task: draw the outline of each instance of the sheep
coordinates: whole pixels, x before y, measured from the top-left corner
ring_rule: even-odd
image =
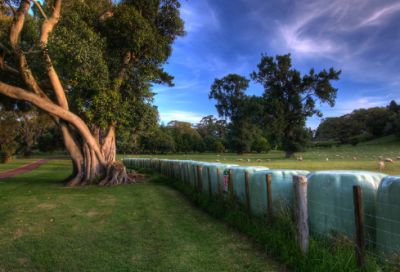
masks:
[[[270,162],[270,159],[267,159],[266,162]]]
[[[400,160],[400,157],[397,157],[397,160]]]
[[[217,159],[216,162],[220,163],[219,159],[218,161]]]
[[[344,159],[344,157],[339,157],[342,159]]]
[[[219,157],[221,155],[216,155]]]
[[[247,159],[247,162],[250,162],[250,159]]]
[[[329,161],[328,157],[327,159],[326,157],[326,161]]]
[[[302,157],[300,157],[296,159],[299,161],[303,161]]]
[[[375,159],[377,157],[374,156],[371,158]]]
[[[353,160],[357,160],[357,158],[355,157],[353,157]]]
[[[336,155],[336,157],[339,157],[339,155]]]
[[[366,158],[367,158],[367,156],[363,156]]]
[[[227,159],[223,158],[224,161]]]
[[[384,169],[384,162],[379,162],[378,166],[380,170],[381,169]]]
[[[262,162],[262,160],[261,159],[257,159],[257,162]]]
[[[385,158],[385,160],[383,161],[393,163],[393,160],[389,158]]]
[[[379,160],[383,160],[383,156],[379,156]]]

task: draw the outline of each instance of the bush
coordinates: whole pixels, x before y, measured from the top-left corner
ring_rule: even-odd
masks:
[[[361,140],[357,137],[353,137],[349,139],[349,143],[353,146],[356,146],[360,141]]]
[[[25,147],[24,147],[21,152],[21,155],[25,157],[26,158],[31,158],[33,154],[33,151],[31,150],[29,150]]]

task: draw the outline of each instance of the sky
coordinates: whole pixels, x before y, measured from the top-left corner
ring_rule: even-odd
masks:
[[[257,65],[261,60],[261,53],[273,56],[291,53],[292,67],[304,74],[314,68],[316,72],[333,67],[342,71],[339,81],[335,81],[331,84],[338,89],[336,104],[332,109],[328,104],[317,105],[325,117],[341,116],[356,109],[388,105],[392,99],[400,103],[400,2],[396,0],[267,0],[181,0],[181,16],[185,22],[186,36],[177,40],[173,46],[173,53],[164,69],[175,77],[175,87],[171,88],[159,85],[152,87],[156,94],[154,104],[158,107],[161,120],[166,124],[173,119],[197,124],[204,116],[212,115],[219,117],[215,107],[216,101],[208,98],[210,87],[214,80],[235,73],[250,79],[250,73],[257,70]],[[249,95],[261,95],[264,87],[251,81],[250,86],[245,92]],[[320,123],[320,118],[313,117],[307,120],[307,126],[316,129]]]

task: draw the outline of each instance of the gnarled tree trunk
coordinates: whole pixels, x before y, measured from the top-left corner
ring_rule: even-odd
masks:
[[[71,156],[73,167],[73,173],[65,180],[66,186],[77,186],[86,185],[95,180],[101,181],[98,185],[105,186],[135,183],[135,180],[128,177],[124,165],[115,161],[115,123],[110,123],[109,130],[102,147],[97,139],[93,136],[83,120],[69,110],[65,93],[57,74],[52,65],[50,57],[44,53],[48,39],[48,33],[52,31],[54,25],[58,22],[61,5],[61,0],[55,0],[52,14],[48,17],[41,11],[44,18],[40,34],[40,41],[37,45],[40,49],[38,53],[49,66],[47,72],[51,87],[55,94],[56,102],[51,101],[43,91],[33,76],[23,52],[19,45],[20,37],[23,25],[31,4],[31,0],[22,0],[18,9],[15,13],[14,19],[10,31],[10,39],[14,55],[19,66],[17,70],[4,64],[4,58],[0,58],[0,68],[11,75],[20,77],[26,85],[27,90],[16,87],[0,82],[0,93],[12,98],[29,102],[48,113],[59,126],[67,150]],[[0,55],[6,52],[7,48],[0,44]]]
[[[285,158],[295,158],[294,152],[291,151],[287,148],[289,147],[286,147],[286,151]],[[288,128],[287,135],[287,141],[288,143],[289,139],[293,134],[293,130],[291,127],[289,130]]]

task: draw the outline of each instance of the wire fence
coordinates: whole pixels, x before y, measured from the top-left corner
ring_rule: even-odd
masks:
[[[400,264],[400,177],[390,177],[391,183],[387,186],[382,186],[384,179],[378,183],[365,182],[361,179],[354,183],[341,181],[340,172],[338,179],[329,181],[314,179],[308,181],[306,197],[307,201],[308,223],[310,233],[331,241],[332,248],[338,242],[354,247],[356,238],[356,228],[353,193],[353,185],[360,185],[362,189],[362,200],[366,248],[366,252],[385,261]],[[293,210],[294,201],[293,182],[293,175],[297,174],[296,170],[291,170],[287,173],[282,170],[254,171],[249,174],[247,190],[245,171],[227,172],[228,167],[203,165],[199,169],[194,161],[177,161],[142,159],[124,159],[124,165],[144,167],[149,167],[161,173],[177,179],[184,183],[197,189],[202,193],[220,197],[224,202],[229,203],[234,207],[248,209],[253,216],[263,216],[268,215],[270,209],[273,213],[285,210]],[[267,173],[270,173],[271,195],[270,205],[268,201],[268,182]],[[357,176],[357,171],[352,173]]]

